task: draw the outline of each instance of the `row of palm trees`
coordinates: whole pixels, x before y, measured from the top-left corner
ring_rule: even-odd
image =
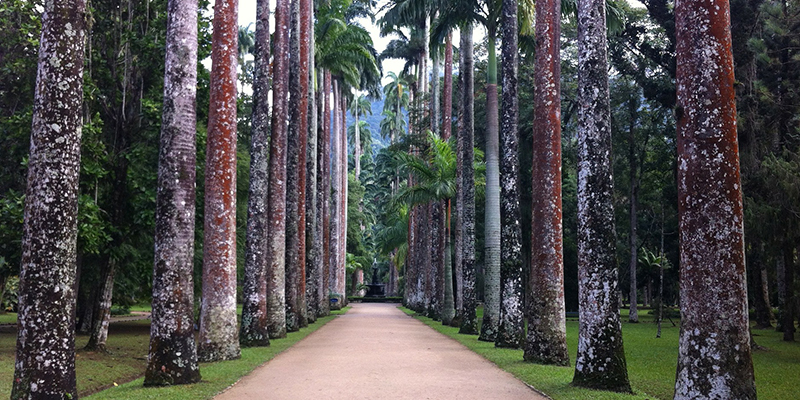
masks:
[[[575,13],[578,27],[579,180],[578,191],[580,330],[573,383],[578,386],[630,393],[618,307],[619,302],[612,195],[611,140],[607,50],[606,0],[585,0],[562,9],[562,1],[455,1],[391,0],[380,22],[384,33],[409,31],[391,44],[383,56],[405,59],[412,106],[409,134],[414,136],[409,153],[397,156],[408,177],[408,187],[399,192],[396,199],[409,205],[404,303],[412,309],[448,324],[458,323],[460,333],[479,335],[479,340],[494,341],[497,347],[523,348],[525,361],[569,366],[565,324],[561,196],[560,24],[563,13]],[[683,321],[675,398],[745,398],[755,398],[748,332],[744,278],[741,201],[734,117],[729,23],[726,11],[701,18],[706,3],[691,1],[677,5],[678,61],[679,183],[681,218],[681,293]],[[523,281],[519,200],[518,113],[516,89],[519,27],[536,29],[535,56],[532,251],[528,283]],[[486,193],[484,315],[480,331],[476,320],[475,275],[475,195],[472,28],[475,23],[483,24],[488,34],[486,158]],[[445,102],[439,115],[437,47],[445,43],[445,54],[451,54],[450,32],[460,29],[458,136],[448,146],[451,105]],[[498,107],[496,38],[502,35],[503,83],[502,108]],[[455,200],[455,264],[450,262],[450,201]],[[442,98],[450,100],[452,66],[445,66]],[[384,123],[387,131],[394,132],[396,112],[389,107]],[[401,79],[394,75],[386,94],[396,95]],[[727,10],[727,2],[712,2],[715,9]],[[428,74],[428,48],[434,66]],[[389,226],[385,236],[397,231],[397,226]],[[611,12],[609,25],[617,24]],[[396,206],[391,212],[406,211]]]
[[[193,266],[195,226],[195,156],[198,29],[196,0],[169,0],[163,112],[156,211],[155,253],[150,354],[144,384],[150,386],[190,383],[200,381],[198,362],[239,358],[241,346],[263,346],[330,313],[330,296],[344,303],[347,187],[346,112],[353,88],[377,93],[381,76],[369,33],[353,21],[370,9],[348,0],[276,0],[274,33],[270,35],[269,0],[257,1],[254,60],[252,134],[242,319],[239,324],[236,309],[236,153],[238,36],[236,0],[217,1],[214,11],[205,191],[202,301],[198,336],[195,340]],[[44,10],[39,85],[47,90],[37,93],[38,117],[33,127],[28,210],[24,243],[28,256],[22,266],[17,361],[12,398],[76,398],[74,344],[76,195],[80,148],[81,83],[85,28],[85,2],[54,1]],[[363,102],[354,102],[357,118],[364,107]]]

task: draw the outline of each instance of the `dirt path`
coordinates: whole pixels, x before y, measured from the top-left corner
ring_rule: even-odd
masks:
[[[220,400],[249,399],[414,399],[477,399],[525,399],[536,400],[544,398],[510,375],[455,341],[433,330],[419,321],[408,316],[391,304],[355,304],[347,314],[337,318],[256,370],[215,399]]]

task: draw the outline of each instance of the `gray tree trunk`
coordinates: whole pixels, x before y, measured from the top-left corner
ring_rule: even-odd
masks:
[[[502,59],[503,75],[502,92],[503,110],[500,134],[500,161],[501,219],[501,250],[500,319],[495,343],[497,347],[520,348],[524,340],[523,304],[524,298],[522,251],[522,243],[519,183],[520,168],[519,163],[518,115],[519,109],[517,92],[518,62],[518,37],[517,4],[516,0],[504,0],[502,4]]]
[[[322,186],[318,191],[322,199],[320,203],[322,215],[321,221],[323,245],[322,262],[322,283],[321,287],[322,297],[320,304],[320,317],[330,314],[330,301],[331,244],[331,206],[330,202],[331,188],[331,164],[332,160],[331,147],[331,106],[330,102],[331,86],[331,76],[330,71],[325,70],[322,94],[322,111],[323,119],[320,144],[322,147],[320,151],[320,170]]]
[[[116,268],[116,260],[109,257],[107,264],[102,273],[99,295],[97,298],[90,337],[85,348],[89,350],[107,352],[106,345],[108,334],[108,329],[111,316],[111,311],[113,291]]]
[[[83,95],[83,68],[85,41],[86,2],[82,0],[74,1],[53,0],[45,3],[40,41],[24,218],[22,246],[22,262],[20,274],[18,326],[14,380],[11,398],[60,399],[77,397],[74,346],[77,219],[82,119],[81,110]]]
[[[720,1],[705,2],[690,0],[675,3],[676,29],[677,93],[678,197],[680,254],[681,328],[675,391],[675,399],[756,399],[750,341],[745,274],[743,212],[737,137],[733,61],[731,43],[729,2]]]
[[[475,267],[475,190],[473,165],[474,153],[474,98],[472,25],[468,24],[462,29],[460,50],[463,54],[463,66],[460,70],[463,75],[463,89],[462,106],[463,110],[462,123],[459,129],[459,140],[462,144],[462,186],[463,198],[459,214],[462,221],[462,271],[463,277],[462,298],[462,307],[459,314],[461,319],[459,333],[466,334],[478,334],[476,311],[477,303],[475,291],[475,282],[476,278]]]
[[[578,350],[573,385],[622,392],[631,392],[627,373],[618,307],[619,301],[613,202],[613,185],[610,155],[611,151],[611,136],[606,34],[605,0],[584,0],[578,2],[578,94],[579,112],[578,145],[579,149],[578,186],[578,237],[579,305],[580,321]]]
[[[209,124],[206,156],[202,303],[198,344],[198,359],[205,362],[240,358],[236,303],[237,286],[236,243],[236,186],[237,164],[236,156],[237,130],[237,105],[238,27],[237,23],[238,0],[219,0],[215,5],[213,24],[212,51],[212,68],[210,78]]]
[[[305,92],[301,91],[301,57],[290,57],[289,102],[289,129],[287,141],[286,221],[285,278],[286,308],[286,324],[288,332],[299,331],[305,305],[301,304],[300,294],[301,285],[304,281],[305,277],[300,264],[300,216],[299,212],[300,188],[300,170],[301,136],[305,139],[305,132],[301,130],[301,123],[306,115],[301,115],[301,97],[306,98]],[[290,54],[300,55],[300,39],[299,35],[300,19],[300,0],[291,0],[290,37]]]
[[[159,152],[158,185],[155,216],[155,259],[153,275],[153,293],[149,355],[144,380],[144,386],[158,386],[193,383],[200,381],[194,333],[193,259],[194,255],[196,152],[195,144],[196,128],[197,41],[197,2],[193,0],[169,0],[168,5],[163,115]]]
[[[501,230],[499,158],[498,115],[498,93],[496,84],[487,84],[486,89],[487,112],[486,147],[486,178],[485,201],[485,249],[484,256],[485,260],[484,279],[484,311],[479,340],[486,341],[495,341],[500,317],[500,259],[501,245],[500,240]]]
[[[285,278],[286,220],[287,138],[287,124],[289,113],[287,106],[289,67],[289,44],[290,0],[277,0],[274,18],[276,27],[273,39],[273,92],[269,168],[268,211],[269,219],[267,262],[267,307],[268,331],[270,339],[286,337]]]
[[[330,226],[330,283],[329,292],[333,294],[342,295],[338,290],[339,284],[339,276],[338,271],[340,263],[340,241],[341,209],[340,205],[342,188],[340,175],[341,169],[340,165],[341,159],[340,155],[341,149],[340,131],[339,126],[340,122],[339,115],[340,108],[338,99],[339,99],[338,83],[335,79],[332,81],[333,91],[333,98],[331,106],[332,115],[331,140],[331,196],[330,207],[331,211]],[[333,306],[337,309],[341,308],[341,297],[339,301]]]
[[[267,251],[267,232],[269,221],[267,200],[269,181],[268,169],[269,147],[269,73],[270,67],[269,0],[258,0],[256,7],[255,56],[255,67],[253,87],[253,107],[250,155],[251,159],[245,256],[243,295],[244,300],[240,328],[240,344],[246,347],[270,345],[267,327],[267,282],[266,277]]]
[[[319,150],[318,141],[318,119],[316,70],[314,54],[310,49],[314,49],[315,43],[313,24],[313,0],[305,0],[301,12],[301,24],[308,35],[308,41],[304,43],[308,66],[309,78],[307,94],[309,100],[306,163],[306,239],[306,292],[307,316],[309,324],[315,322],[319,313],[319,286],[321,282],[320,269],[320,260],[321,240],[318,235],[317,230],[319,216],[318,205],[317,183],[319,174],[318,169],[318,154]]]

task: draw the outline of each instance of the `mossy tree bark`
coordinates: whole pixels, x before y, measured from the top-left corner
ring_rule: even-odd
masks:
[[[731,41],[729,2],[720,0],[690,0],[675,2],[676,23],[677,95],[678,194],[680,254],[681,330],[675,392],[675,399],[756,399],[750,340],[745,275],[743,210],[737,138],[734,75]]]
[[[163,115],[159,152],[158,183],[155,217],[155,259],[153,275],[153,302],[148,366],[145,372],[144,386],[156,386],[194,383],[200,380],[194,334],[193,259],[194,255],[196,152],[195,144],[196,126],[197,44],[197,0],[169,0],[168,7]]]
[[[579,162],[578,171],[578,263],[580,328],[578,349],[573,385],[620,392],[631,392],[627,373],[618,308],[619,301],[613,202],[613,184],[611,164],[611,135],[607,56],[605,0],[580,0],[578,4],[578,87],[579,118],[578,131]]]
[[[523,305],[524,297],[522,250],[522,243],[519,183],[520,168],[519,159],[518,117],[519,109],[517,92],[518,62],[518,21],[516,0],[503,0],[502,5],[501,25],[502,29],[502,43],[503,77],[502,92],[503,110],[500,131],[500,164],[501,238],[500,269],[500,316],[497,335],[495,343],[496,347],[519,348],[524,341]]]
[[[267,201],[269,181],[268,168],[269,148],[268,144],[269,132],[269,72],[270,67],[269,0],[258,0],[256,7],[256,26],[255,37],[252,127],[250,154],[251,159],[245,256],[243,295],[244,301],[240,329],[240,345],[245,346],[266,346],[270,345],[267,327],[267,282],[266,277],[267,251],[267,229],[270,221],[267,212]]]
[[[86,1],[55,0],[44,3],[34,104],[23,230],[16,357],[12,399],[43,398],[63,399],[76,397],[74,332],[76,299],[74,291],[77,267],[77,202],[80,166],[83,88],[83,68],[86,31]]]

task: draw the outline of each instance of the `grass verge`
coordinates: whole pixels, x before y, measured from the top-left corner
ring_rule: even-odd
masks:
[[[195,384],[164,387],[158,388],[146,388],[142,387],[143,377],[117,387],[109,388],[88,398],[96,400],[105,399],[125,399],[129,400],[148,399],[171,400],[199,400],[211,398],[231,385],[260,365],[266,362],[329,322],[337,316],[345,313],[350,307],[331,313],[332,315],[318,319],[316,323],[312,324],[298,332],[287,333],[287,338],[272,340],[270,347],[248,348],[242,348],[242,357],[237,360],[199,364],[202,377],[201,382]]]
[[[629,376],[635,395],[620,394],[579,388],[570,385],[574,372],[574,365],[569,367],[545,366],[522,362],[522,350],[498,349],[491,343],[478,341],[476,336],[458,334],[458,328],[449,327],[429,318],[416,315],[412,310],[401,308],[406,312],[443,334],[449,336],[523,381],[557,400],[669,399],[673,397],[678,348],[679,326],[674,327],[667,320],[662,326],[662,338],[655,338],[656,328],[651,315],[640,315],[640,323],[627,323],[627,318],[623,318],[623,337]],[[782,342],[782,334],[771,330],[752,330],[758,345],[767,347],[768,351],[755,351],[753,355],[756,383],[759,399],[785,399],[796,398],[796,380],[787,378],[800,376],[800,342]],[[577,346],[578,322],[572,319],[567,321],[567,340],[570,353],[570,361],[574,364]],[[479,322],[481,312],[479,308]]]

